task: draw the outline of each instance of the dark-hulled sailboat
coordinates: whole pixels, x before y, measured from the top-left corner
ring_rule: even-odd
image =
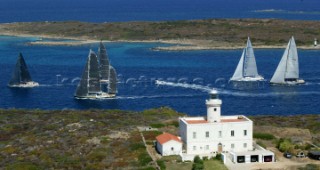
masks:
[[[15,67],[15,69],[12,75],[12,77],[8,84],[8,87],[25,88],[30,88],[34,87],[39,86],[39,83],[32,81],[32,79],[27,67],[27,66],[22,54],[20,53],[17,60]]]
[[[80,81],[76,90],[75,97],[79,99],[94,99],[111,98],[116,96],[117,90],[117,75],[115,70],[109,63],[109,62],[104,45],[101,42],[98,55],[98,57],[94,52],[90,50],[86,65]]]

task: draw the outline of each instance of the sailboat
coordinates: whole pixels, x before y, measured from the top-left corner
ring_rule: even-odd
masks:
[[[28,88],[39,86],[39,83],[32,81],[32,79],[27,67],[26,63],[21,52],[19,55],[16,63],[14,73],[13,71],[12,77],[8,84],[8,87]]]
[[[77,87],[75,94],[75,98],[82,99],[93,99],[112,98],[116,96],[117,90],[117,75],[115,69],[109,64],[108,59],[106,55],[106,51],[102,43],[100,45],[99,52],[98,56],[91,50],[90,50],[85,68],[80,81]],[[107,86],[106,90],[103,88],[106,84]]]
[[[248,36],[247,44],[246,48],[244,48],[239,62],[235,71],[233,75],[230,79],[230,81],[260,81],[264,79],[263,77],[259,75],[257,69],[256,62],[252,45],[249,37]]]
[[[301,84],[305,83],[305,81],[301,79],[299,79],[299,66],[297,49],[294,37],[292,37],[289,41],[289,42],[286,48],[279,64],[270,82],[272,84],[279,84],[290,85]]]

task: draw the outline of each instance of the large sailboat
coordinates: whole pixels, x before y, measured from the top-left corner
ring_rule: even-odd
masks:
[[[32,79],[27,67],[27,66],[22,54],[20,53],[17,60],[15,67],[15,69],[12,75],[12,77],[8,84],[8,87],[26,88],[30,88],[34,87],[39,86],[39,83],[32,81]]]
[[[305,83],[305,81],[301,79],[299,79],[299,66],[297,49],[294,37],[292,37],[289,41],[289,42],[286,48],[279,64],[270,82],[272,84],[277,84],[290,85],[301,84]]]
[[[230,79],[230,81],[259,81],[264,79],[263,77],[258,74],[257,65],[256,67],[256,62],[252,45],[249,37],[248,36],[247,44],[246,48],[243,49],[242,55],[235,71],[233,75]]]
[[[75,98],[80,99],[94,99],[111,98],[115,97],[115,96],[117,92],[117,76],[116,72],[114,68],[108,64],[108,66],[104,65],[102,62],[106,61],[100,57],[107,53],[100,47],[98,56],[92,51],[90,50],[86,65],[80,81],[77,87],[75,94]],[[106,90],[103,89],[104,85],[106,85]],[[105,70],[105,68],[106,67],[109,69]],[[106,59],[108,60],[107,56]]]

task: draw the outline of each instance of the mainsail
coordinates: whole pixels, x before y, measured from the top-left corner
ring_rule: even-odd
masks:
[[[248,37],[246,50],[245,51],[244,63],[243,70],[243,76],[246,77],[254,77],[258,76],[258,73],[256,63],[255,57],[252,45],[249,37]]]
[[[100,76],[99,71],[98,60],[96,54],[92,51],[90,50],[86,65],[82,75],[82,77],[80,81],[76,90],[75,96],[80,97],[85,97],[89,95],[90,94],[99,93],[101,92],[100,85]]]
[[[12,76],[11,80],[9,82],[9,86],[17,85],[22,84],[29,82],[33,81],[32,80],[31,76],[29,72],[25,61],[21,53],[20,53],[17,61],[15,67],[15,69]]]
[[[102,42],[100,42],[100,46],[98,52],[99,63],[100,71],[100,76],[101,80],[108,80],[109,78],[109,60],[107,54],[106,49]]]
[[[285,82],[287,79],[296,80],[299,78],[299,70],[298,55],[296,46],[295,42],[294,37],[292,37],[289,42],[286,48],[279,64],[270,82],[273,83],[285,83]]]
[[[110,94],[116,94],[117,92],[117,76],[116,71],[111,65],[110,68],[109,77],[108,92]]]
[[[258,74],[256,63],[256,62],[252,45],[249,37],[248,37],[246,49],[245,47],[242,53],[242,55],[235,71],[231,79],[229,80],[240,80],[247,77],[255,78],[260,77]]]

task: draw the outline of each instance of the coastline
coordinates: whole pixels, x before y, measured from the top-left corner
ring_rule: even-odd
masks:
[[[157,51],[185,51],[208,50],[233,50],[240,49],[244,48],[245,44],[238,43],[234,43],[222,41],[210,40],[188,39],[169,39],[165,40],[161,39],[155,40],[125,40],[121,39],[115,40],[102,40],[102,42],[116,42],[139,43],[156,43],[170,44],[172,45],[164,47],[162,46],[158,46],[151,49]],[[99,43],[101,40],[95,39],[91,37],[85,36],[69,36],[59,35],[37,34],[31,34],[12,31],[2,29],[0,24],[0,31],[1,29],[0,35],[3,36],[28,37],[38,37],[41,39],[39,40],[26,43],[29,45],[61,46],[78,46],[95,43]],[[283,49],[287,46],[286,42],[281,45],[274,45],[256,44],[253,40],[253,45],[254,49]],[[309,50],[320,50],[320,45],[316,46],[311,45],[307,46],[305,45],[303,46],[298,46],[298,49]],[[53,39],[56,41],[50,41],[42,40],[43,38],[48,39]],[[69,39],[71,41],[65,41]]]
[[[170,40],[103,40],[103,42],[116,42],[139,43],[154,43],[173,44],[170,46],[165,47],[159,46],[152,48],[152,50],[157,51],[186,51],[209,50],[235,50],[244,48],[245,44],[235,44],[223,42],[213,41],[207,40],[179,39],[173,40],[174,39]],[[102,40],[92,39],[85,36],[79,37],[55,36],[41,34],[37,35],[20,33],[10,32],[1,32],[0,35],[4,36],[27,37],[38,37],[42,38],[55,39],[55,41],[50,41],[40,40],[26,43],[29,45],[35,45],[56,46],[78,46],[96,43],[98,43]],[[286,44],[282,45],[253,45],[255,49],[284,49],[286,46]],[[316,46],[309,45],[311,46],[298,46],[298,49],[309,50],[320,50],[320,46]],[[64,41],[66,40],[72,40],[70,41]]]

